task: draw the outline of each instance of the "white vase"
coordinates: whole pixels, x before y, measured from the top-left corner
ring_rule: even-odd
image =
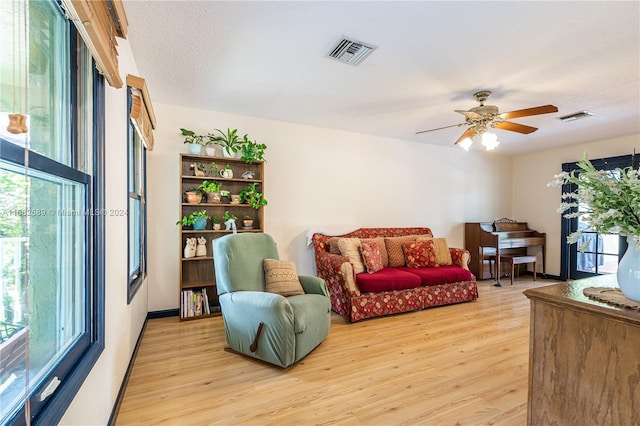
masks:
[[[637,245],[637,241],[639,237],[627,236],[628,247],[618,265],[617,274],[617,278],[618,284],[623,294],[628,298],[635,301],[640,302],[640,250]]]
[[[205,147],[205,151],[207,156],[215,156],[215,147]]]
[[[232,149],[227,148],[223,148],[223,157],[228,158],[234,158],[236,153],[231,150]]]

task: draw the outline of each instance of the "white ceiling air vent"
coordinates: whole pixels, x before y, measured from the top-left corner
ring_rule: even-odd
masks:
[[[561,117],[558,117],[558,119],[564,122],[573,121],[591,116],[595,115],[594,114],[586,111],[581,111],[576,113],[569,115]]]
[[[334,48],[329,52],[327,56],[340,62],[346,63],[354,66],[359,64],[371,54],[378,46],[370,46],[358,41],[347,39],[349,38],[343,36]]]

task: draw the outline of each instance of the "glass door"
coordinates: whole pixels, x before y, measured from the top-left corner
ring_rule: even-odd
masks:
[[[604,274],[616,273],[619,260],[625,252],[627,247],[626,238],[621,237],[617,234],[600,234],[589,228],[585,218],[589,210],[588,205],[582,204],[577,208],[578,216],[571,219],[563,219],[562,233],[563,237],[563,249],[561,279],[579,279]],[[627,167],[632,164],[632,155],[593,160],[590,161],[597,169],[615,173],[614,169]],[[582,235],[576,244],[566,245],[566,237],[570,234],[579,230],[582,231]],[[563,165],[563,170],[569,172],[576,169],[576,163],[567,163]],[[563,188],[563,193],[575,190],[575,185],[572,189],[568,186]]]

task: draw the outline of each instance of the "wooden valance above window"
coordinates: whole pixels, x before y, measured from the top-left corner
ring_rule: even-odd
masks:
[[[98,70],[102,73],[109,84],[115,88],[121,88],[123,83],[118,71],[117,45],[116,36],[126,38],[128,24],[122,0],[62,0],[62,5],[66,11],[68,16],[74,23],[78,31],[95,59]]]
[[[127,85],[132,88],[132,102],[130,115],[135,127],[144,143],[147,150],[151,151],[154,145],[153,130],[156,126],[156,119],[147,88],[145,79],[129,74],[126,80]]]

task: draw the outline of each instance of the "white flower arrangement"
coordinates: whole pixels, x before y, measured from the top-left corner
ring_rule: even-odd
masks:
[[[547,187],[555,187],[570,183],[577,185],[577,189],[573,192],[562,193],[563,201],[558,209],[558,213],[564,213],[563,217],[569,219],[581,216],[590,229],[602,234],[617,234],[630,237],[640,237],[640,180],[639,171],[629,167],[622,169],[618,168],[614,170],[597,170],[585,155],[584,159],[577,163],[578,169],[570,173],[564,172],[554,176],[554,180],[548,183]],[[582,235],[583,230],[579,230],[570,234],[566,239],[569,244],[577,243]],[[590,241],[586,241],[578,250],[584,251]],[[635,241],[640,245],[640,238]],[[582,211],[578,213],[579,205]]]

